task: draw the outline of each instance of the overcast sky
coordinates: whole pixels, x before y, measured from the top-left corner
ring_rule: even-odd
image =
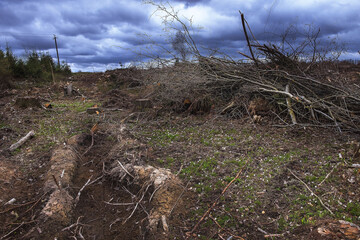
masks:
[[[149,52],[154,56],[166,57],[161,49],[165,47],[171,49],[171,44],[168,43],[168,33],[164,32],[159,13],[151,14],[156,10],[153,6],[145,4],[140,0],[40,0],[0,0],[0,46],[3,50],[8,42],[14,52],[19,55],[23,53],[24,49],[48,51],[55,59],[56,53],[53,37],[55,33],[58,41],[60,60],[68,61],[73,71],[101,71],[119,67],[119,62],[126,64],[135,61],[147,59],[143,55]],[[302,40],[301,32],[309,27],[320,28],[319,38],[321,47],[333,39],[347,47],[347,52],[342,58],[360,59],[360,0],[354,0],[219,0],[174,0],[169,3],[179,12],[178,14],[182,19],[191,17],[196,30],[193,35],[199,47],[218,49],[234,57],[239,57],[238,51],[247,52],[246,43],[243,34],[239,10],[244,14],[257,40],[264,42],[279,40],[284,32],[292,26],[288,39],[295,43]],[[153,42],[159,45],[152,45]]]

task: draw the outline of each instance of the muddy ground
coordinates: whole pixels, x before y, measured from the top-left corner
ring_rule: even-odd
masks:
[[[360,159],[354,157],[354,149],[360,136],[352,132],[340,132],[335,129],[304,127],[278,127],[275,121],[265,116],[257,123],[247,116],[235,120],[215,113],[199,114],[164,112],[157,106],[140,110],[135,105],[135,100],[147,96],[150,87],[141,85],[138,80],[141,76],[132,77],[131,73],[116,70],[112,72],[89,74],[78,74],[60,83],[40,85],[32,83],[24,83],[12,89],[3,90],[0,95],[1,118],[0,123],[0,239],[219,239],[359,239],[360,235],[356,227],[339,226],[338,220],[360,225],[360,170],[349,166],[360,163]],[[128,175],[122,182],[109,173],[117,161],[169,169],[176,177],[181,190],[174,190],[174,196],[169,197],[171,211],[167,215],[168,232],[161,222],[155,232],[149,229],[148,216],[156,206],[152,199],[158,189],[150,187],[144,191],[142,184],[137,184]],[[54,187],[53,191],[66,191],[73,200],[80,193],[79,201],[74,204],[70,216],[66,215],[63,222],[47,222],[42,216],[42,212],[50,197],[44,186],[52,169],[51,160],[54,150],[67,144],[69,138],[78,135],[84,136],[74,150],[77,156],[76,165],[71,182],[67,186]],[[15,104],[17,97],[34,96],[43,104],[50,103],[52,108],[33,106],[22,107]],[[35,136],[18,149],[10,152],[8,148],[31,130],[35,130]],[[83,96],[64,96],[62,86],[69,80]],[[196,224],[216,199],[216,204],[208,216],[194,229]],[[86,110],[95,105],[100,106],[99,114],[88,114]],[[221,195],[222,191],[233,179],[241,168],[240,177],[230,185],[226,193]],[[62,172],[52,174],[57,182]],[[89,178],[93,182],[80,191]],[[118,79],[115,85],[113,78]]]

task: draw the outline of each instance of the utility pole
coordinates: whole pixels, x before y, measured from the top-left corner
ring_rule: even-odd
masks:
[[[58,48],[57,44],[56,35],[54,34],[55,45],[56,47],[57,57],[58,63],[58,67],[60,67],[60,63],[59,58]]]

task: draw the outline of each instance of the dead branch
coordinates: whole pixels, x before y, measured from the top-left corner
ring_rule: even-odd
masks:
[[[289,114],[291,118],[292,122],[294,125],[297,124],[297,123],[294,111],[293,110],[291,103],[291,100],[288,96],[286,99],[286,102],[288,109]],[[286,93],[289,93],[290,89],[289,83],[288,85],[287,83],[285,90]]]
[[[122,164],[120,161],[117,161],[120,166],[127,174],[133,178],[135,177],[131,174],[129,172]]]
[[[334,214],[323,202],[320,197],[315,194],[305,182],[304,182],[289,169],[287,170],[298,180],[310,191],[311,195],[314,195],[319,201],[322,206],[332,215],[334,215]]]
[[[284,237],[284,234],[266,234],[265,236],[264,234],[264,238],[268,238],[279,237]]]
[[[338,162],[327,175],[316,187],[317,188],[321,186],[321,184],[325,182],[326,180],[331,174],[334,170],[340,163],[341,162]]]
[[[12,230],[8,233],[1,237],[0,240],[4,239],[10,235],[24,225],[24,222],[21,223],[21,224]]]
[[[360,168],[360,164],[353,164],[349,167],[354,168]]]
[[[135,206],[133,210],[129,216],[121,223],[124,224],[132,217],[136,210],[139,204],[140,204],[144,197],[146,193],[147,192],[144,192],[140,199],[138,200],[140,201],[137,201]]]
[[[69,226],[62,229],[62,231],[67,231],[72,229],[72,228],[77,226],[81,224],[80,221],[80,219],[84,216],[80,216],[80,218],[79,216],[76,222],[77,223],[72,224]]]
[[[94,132],[93,131],[89,131],[91,132],[92,139],[91,144],[87,149],[81,156],[82,157],[87,153],[90,151],[94,144]]]
[[[164,215],[162,215],[161,218],[161,220],[163,228],[164,231],[167,232],[169,231],[169,228],[166,220],[166,216]]]
[[[85,187],[89,185],[91,180],[91,176],[87,181],[82,187],[79,191],[76,198],[75,199],[74,206],[76,206],[80,199],[81,194],[82,192],[85,188]]]
[[[85,240],[85,239],[82,234],[82,231],[83,227],[80,227],[78,233],[79,237],[83,240]]]
[[[109,205],[116,206],[124,206],[133,205],[136,203],[131,202],[133,203],[113,203],[104,201],[104,203]]]
[[[245,36],[249,49],[250,53],[251,53],[252,59],[256,65],[257,67],[258,65],[257,59],[254,56],[251,46],[248,36],[246,29],[245,23],[245,19],[244,14],[239,11],[239,12],[241,16],[242,24]]]
[[[60,191],[62,190],[61,183],[60,181],[58,182],[55,176],[55,175],[52,174],[52,178],[54,182]]]
[[[173,211],[181,198],[188,186],[190,182],[189,180],[188,182],[179,196],[176,201],[169,214],[169,218],[170,217]]]
[[[35,135],[35,134],[34,130],[31,130],[31,131],[17,142],[11,145],[9,149],[11,151],[13,151],[22,145],[28,140]]]
[[[244,240],[245,239],[239,236],[237,236],[232,233],[228,230],[222,227],[216,220],[217,219],[214,219],[210,214],[209,217],[222,231],[226,232],[232,236],[233,238],[238,239]]]

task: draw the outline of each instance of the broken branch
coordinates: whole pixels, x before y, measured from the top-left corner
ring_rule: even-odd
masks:
[[[322,206],[332,215],[334,215],[334,214],[323,202],[320,197],[315,194],[305,182],[304,182],[289,169],[287,170],[298,180],[310,191],[312,195],[314,195],[319,201]]]
[[[35,134],[34,130],[31,130],[27,135],[22,138],[17,142],[11,145],[9,149],[11,151],[15,150],[16,149],[22,145],[29,139],[35,135]]]

